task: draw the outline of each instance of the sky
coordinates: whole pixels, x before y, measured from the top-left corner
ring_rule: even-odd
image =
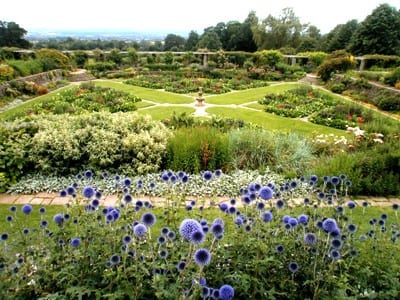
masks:
[[[24,0],[12,1],[0,0],[0,20],[7,21],[13,21],[29,31],[42,30],[120,30],[140,32],[187,32],[195,30],[201,33],[203,29],[222,21],[226,22],[232,20],[243,21],[251,10],[255,11],[257,16],[262,19],[271,14],[277,17],[283,8],[292,7],[302,23],[309,23],[317,26],[323,33],[327,33],[338,24],[354,19],[361,21],[368,15],[381,3],[387,3],[400,9],[400,0],[276,0],[188,0],[184,1],[174,0],[106,0],[63,0]]]

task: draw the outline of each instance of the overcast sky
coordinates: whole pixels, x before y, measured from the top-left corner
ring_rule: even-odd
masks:
[[[303,23],[310,23],[317,26],[324,33],[328,32],[336,25],[355,18],[361,21],[376,7],[382,3],[387,3],[400,9],[400,0],[277,0],[188,0],[184,1],[174,0],[106,0],[66,0],[62,1],[56,0],[0,0],[0,20],[14,21],[27,30],[47,29],[49,30],[70,29],[74,30],[79,29],[124,29],[141,32],[148,31],[177,32],[187,32],[193,29],[200,33],[204,28],[215,24],[220,21],[238,20],[243,21],[251,10],[255,10],[258,17],[264,18],[269,14],[278,15],[283,8],[292,7]]]

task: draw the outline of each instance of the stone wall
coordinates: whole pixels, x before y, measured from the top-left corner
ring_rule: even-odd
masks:
[[[34,82],[35,84],[42,85],[52,82],[54,82],[65,79],[64,78],[64,71],[60,69],[55,69],[57,70],[53,70],[46,72],[44,72],[16,79],[0,84],[0,97],[4,96],[7,89],[8,88],[10,87],[10,83],[17,82]]]

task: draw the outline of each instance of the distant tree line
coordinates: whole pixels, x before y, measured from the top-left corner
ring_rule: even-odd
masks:
[[[34,44],[34,48],[52,48],[60,50],[88,50],[99,49],[104,50],[115,49],[126,50],[132,48],[143,51],[192,51],[200,49],[234,51],[243,51],[252,52],[265,49],[277,49],[286,54],[291,54],[310,51],[321,51],[330,52],[341,49],[345,49],[356,55],[375,54],[400,55],[400,11],[387,4],[380,4],[361,24],[354,20],[350,20],[344,24],[339,24],[327,34],[322,35],[316,26],[309,24],[302,24],[291,8],[285,8],[279,16],[270,15],[261,21],[252,10],[243,22],[236,21],[220,22],[214,26],[207,27],[201,35],[194,31],[190,32],[187,38],[173,33],[167,35],[163,41],[146,41],[134,42],[115,40],[84,40],[69,38],[44,40]],[[13,22],[0,22],[0,46],[28,47],[29,43],[22,38],[26,31]]]

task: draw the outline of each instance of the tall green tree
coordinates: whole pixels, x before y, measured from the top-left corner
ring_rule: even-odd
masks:
[[[12,47],[27,48],[31,47],[31,45],[28,41],[23,38],[26,35],[27,31],[14,22],[12,22],[0,21],[0,47]]]
[[[222,44],[220,39],[218,35],[215,31],[211,30],[204,32],[201,37],[198,44],[198,48],[205,48],[209,50],[218,50],[222,48]]]
[[[386,4],[381,4],[361,23],[354,35],[349,48],[355,54],[361,55],[368,54],[384,54],[389,55],[396,54],[400,54],[400,12],[396,8]]]
[[[252,27],[254,39],[259,49],[277,49],[285,47],[290,47],[297,48],[301,42],[301,35],[304,28],[299,19],[295,14],[292,8],[284,8],[280,17],[275,17],[270,15],[259,24]]]
[[[199,41],[199,35],[197,32],[193,31],[190,32],[185,44],[185,50],[188,51],[193,51],[197,49],[198,48],[196,48]]]
[[[185,38],[181,36],[174,34],[169,34],[165,37],[164,42],[164,51],[177,51],[184,50],[185,44]]]
[[[358,20],[353,19],[344,24],[340,24],[336,26],[333,30],[326,35],[326,39],[325,43],[324,50],[331,52],[342,49],[347,49],[349,46],[351,41],[354,34],[357,30],[359,26]]]

